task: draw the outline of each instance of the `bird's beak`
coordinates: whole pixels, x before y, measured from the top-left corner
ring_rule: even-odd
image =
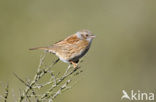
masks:
[[[90,38],[95,38],[96,36],[95,35],[91,35]]]

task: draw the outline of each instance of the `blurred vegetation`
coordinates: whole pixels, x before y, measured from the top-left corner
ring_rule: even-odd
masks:
[[[94,40],[90,50],[87,55],[83,58],[84,62],[81,65],[84,71],[82,79],[79,84],[65,94],[56,99],[60,102],[119,102],[122,94],[122,90],[138,90],[155,92],[156,87],[156,83],[155,79],[156,75],[156,8],[156,0],[83,0],[33,0],[0,0],[0,47],[1,45],[0,54],[0,84],[9,82],[9,98],[10,102],[18,97],[20,88],[21,90],[24,86],[13,76],[13,72],[15,72],[24,79],[31,78],[35,75],[39,61],[40,55],[43,51],[29,51],[28,49],[32,47],[43,46],[49,45],[64,38],[77,31],[83,29],[89,29],[96,35],[96,39]],[[55,67],[55,70],[62,70],[68,66],[68,65],[60,61]],[[56,58],[54,55],[48,55],[52,60]],[[4,87],[0,87],[1,91]]]

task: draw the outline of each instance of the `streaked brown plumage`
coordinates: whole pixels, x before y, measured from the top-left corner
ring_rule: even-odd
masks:
[[[82,56],[84,56],[89,49],[91,43],[93,38],[95,37],[90,31],[86,30],[84,30],[77,32],[77,33],[70,36],[61,41],[58,42],[52,45],[53,46],[43,47],[32,48],[29,50],[33,50],[40,49],[45,50],[49,52],[51,52],[55,54],[59,57],[59,59],[63,61],[64,62],[73,64],[74,67],[78,66],[77,65],[77,63]]]

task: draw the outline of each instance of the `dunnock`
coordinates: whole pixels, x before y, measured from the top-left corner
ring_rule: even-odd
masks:
[[[38,49],[45,50],[54,54],[62,61],[66,63],[74,64],[73,65],[73,67],[76,68],[80,58],[84,56],[88,51],[92,42],[93,38],[95,38],[94,34],[93,36],[92,33],[88,30],[81,30],[83,31],[79,31],[72,35],[66,38],[65,39],[55,43],[56,44],[50,45],[52,46],[42,47],[32,48],[29,50],[34,50]]]

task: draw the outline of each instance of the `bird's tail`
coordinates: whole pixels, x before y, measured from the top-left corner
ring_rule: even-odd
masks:
[[[34,48],[30,48],[29,50],[39,50],[37,49],[44,50],[48,50],[48,47],[38,47]]]

